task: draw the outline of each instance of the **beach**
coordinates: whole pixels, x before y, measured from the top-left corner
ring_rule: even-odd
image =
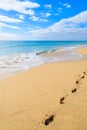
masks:
[[[21,73],[18,73],[14,75],[0,80],[0,130],[87,130],[87,102],[86,104],[87,98],[87,60],[82,60],[68,61],[58,62],[46,63]],[[76,52],[82,55],[84,54],[84,49],[80,48]],[[85,48],[85,54],[86,56],[87,54],[87,48]]]
[[[80,48],[82,49],[77,49],[77,53],[80,53],[84,55],[87,55],[87,48]]]

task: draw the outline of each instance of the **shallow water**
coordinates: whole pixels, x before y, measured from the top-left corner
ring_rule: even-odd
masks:
[[[61,42],[57,41],[49,41],[30,42],[26,41],[28,42],[23,41],[18,42],[18,41],[13,42],[9,41],[11,42],[0,42],[0,78],[5,76],[8,75],[19,72],[26,70],[44,63],[51,62],[66,61],[79,60],[83,59],[87,59],[87,56],[84,56],[80,54],[77,54],[75,50],[76,49],[80,47],[87,47],[87,42],[70,42],[65,41]]]

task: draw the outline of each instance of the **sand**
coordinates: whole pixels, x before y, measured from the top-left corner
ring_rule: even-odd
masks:
[[[0,130],[87,130],[87,60],[84,60],[80,61],[66,62],[52,63],[48,63],[37,67],[20,74],[17,74],[13,76],[0,80]],[[47,125],[44,124],[47,118],[49,121],[49,117],[52,116],[53,114],[53,117]],[[62,97],[62,104],[60,101]],[[82,49],[81,51],[78,51],[81,53]]]
[[[82,55],[87,55],[87,48],[79,48],[81,49],[77,49],[77,53],[84,54]]]

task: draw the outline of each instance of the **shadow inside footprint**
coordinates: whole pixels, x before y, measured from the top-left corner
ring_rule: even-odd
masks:
[[[60,98],[60,104],[64,104],[64,101],[65,97],[61,97],[63,98]]]
[[[82,76],[81,79],[85,78],[85,76]]]
[[[46,125],[50,125],[48,124],[54,120],[54,115],[52,115],[46,119],[45,120],[44,124]]]
[[[83,72],[84,75],[86,75],[86,72]]]
[[[77,84],[80,82],[77,80],[76,83]]]
[[[74,93],[78,90],[75,88],[74,89],[73,88],[71,92]]]

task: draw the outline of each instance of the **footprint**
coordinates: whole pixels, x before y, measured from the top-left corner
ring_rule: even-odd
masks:
[[[84,75],[86,75],[86,72],[83,72]]]
[[[78,80],[74,83],[79,84],[79,81]]]
[[[68,94],[65,96],[68,97]]]
[[[46,118],[44,124],[46,125],[50,125],[48,124],[51,123],[54,119],[54,115],[49,116],[47,119]]]
[[[75,88],[74,89],[73,88],[71,92],[74,93],[78,90]]]
[[[85,76],[82,76],[81,79],[85,78]]]
[[[64,104],[64,101],[65,97],[61,97],[63,98],[60,98],[60,104]]]

